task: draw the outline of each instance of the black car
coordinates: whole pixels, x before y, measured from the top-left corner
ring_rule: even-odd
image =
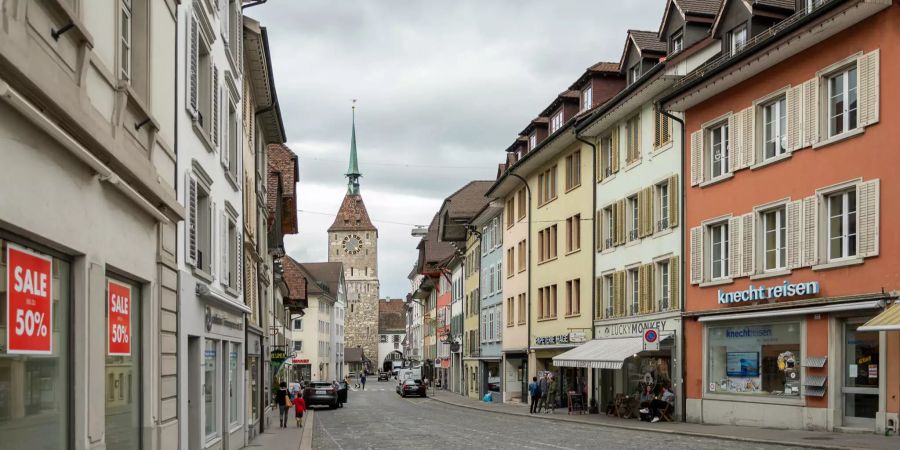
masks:
[[[388,381],[391,375],[391,373],[387,371],[379,371],[378,376],[378,381]]]
[[[339,381],[338,384],[338,395],[339,407],[342,407],[344,403],[348,403],[347,402],[349,387],[348,383],[343,381]]]
[[[398,384],[396,391],[401,397],[405,397],[410,395],[414,395],[422,397],[427,397],[426,386],[419,380],[411,380],[406,380]]]
[[[338,395],[338,391],[333,384],[329,382],[314,381],[307,384],[303,391],[303,395],[306,406],[325,405],[332,409],[338,407],[341,403]]]

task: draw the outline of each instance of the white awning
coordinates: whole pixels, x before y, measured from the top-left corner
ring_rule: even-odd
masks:
[[[832,304],[819,306],[773,310],[755,311],[731,314],[723,314],[704,316],[697,318],[701,322],[709,322],[744,319],[777,317],[784,316],[803,315],[867,309],[879,308],[883,304],[878,300],[871,300],[846,303]]]
[[[621,369],[624,360],[642,351],[643,347],[643,336],[607,339],[598,339],[592,340],[552,358],[554,364],[559,367],[579,367],[601,369]]]

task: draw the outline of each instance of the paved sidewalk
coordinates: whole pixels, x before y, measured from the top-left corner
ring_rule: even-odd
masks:
[[[314,424],[314,411],[308,410],[303,420],[303,427],[296,427],[296,423],[292,414],[289,421],[288,427],[283,429],[278,427],[268,429],[263,433],[259,435],[244,449],[249,450],[259,448],[263,448],[267,450],[303,450],[311,448],[312,435],[312,431]]]
[[[455,394],[438,390],[433,396],[429,390],[429,397],[436,401],[461,407],[512,415],[518,415],[539,420],[557,420],[630,430],[659,432],[718,439],[823,449],[875,449],[894,450],[900,448],[900,437],[886,437],[873,434],[855,434],[814,431],[788,430],[726,425],[708,425],[677,422],[673,423],[660,422],[654,423],[643,422],[635,419],[621,419],[600,414],[580,415],[568,415],[566,409],[557,409],[554,414],[529,414],[527,405],[482,402]]]

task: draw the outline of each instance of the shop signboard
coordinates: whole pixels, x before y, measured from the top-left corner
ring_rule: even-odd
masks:
[[[654,328],[649,328],[644,330],[643,337],[643,351],[659,351],[659,346],[660,338],[658,330]]]
[[[581,343],[585,342],[586,338],[586,333],[582,331],[574,331],[569,333],[568,341],[571,343]]]
[[[570,336],[569,334],[562,334],[564,335],[548,336],[539,336],[535,337],[535,344],[538,345],[568,344]]]
[[[52,323],[52,258],[31,251],[10,243],[7,248],[7,284],[6,289],[7,295],[6,354],[52,354],[52,337],[50,328]]]
[[[107,341],[108,355],[115,356],[131,356],[131,312],[132,310],[131,287],[111,280],[107,282],[108,308],[107,314],[108,318],[108,332]]]
[[[665,318],[667,319],[645,320],[612,323],[596,326],[595,331],[595,336],[601,338],[640,337],[648,329],[654,329],[662,335],[670,335],[676,332],[678,325],[678,320],[673,318]]]
[[[293,359],[292,362],[294,364],[310,364],[310,360],[308,359]]]
[[[272,350],[270,360],[274,363],[279,364],[283,362],[286,358],[286,353],[282,350]]]
[[[748,289],[730,292],[718,289],[717,304],[729,304],[762,300],[783,298],[788,297],[817,295],[820,291],[820,286],[818,281],[791,283],[787,280],[783,280],[782,284],[773,286],[760,285],[756,286],[751,284]]]

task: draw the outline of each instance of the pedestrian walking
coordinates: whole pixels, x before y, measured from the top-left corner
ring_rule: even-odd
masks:
[[[531,382],[528,387],[531,398],[530,410],[530,414],[533,414],[537,412],[540,402],[542,394],[536,375]]]
[[[360,376],[360,381],[362,390],[365,390],[366,379],[366,375],[363,371]]]
[[[287,427],[288,413],[293,405],[289,392],[287,389],[287,383],[283,381],[279,384],[279,389],[276,393],[275,400],[279,407],[279,420],[281,429]]]
[[[555,377],[552,374],[548,375],[549,383],[549,389],[545,397],[545,408],[549,410],[550,413],[554,412],[556,405],[557,398],[558,394],[558,383]]]
[[[541,402],[538,408],[538,412],[548,409],[547,404],[549,400],[549,374],[545,373],[539,379],[538,383],[540,388],[541,394]]]
[[[306,408],[305,404],[305,400],[303,399],[302,395],[298,395],[293,399],[293,403],[295,410],[295,415],[296,419],[297,427],[302,427],[302,420],[304,412]]]

